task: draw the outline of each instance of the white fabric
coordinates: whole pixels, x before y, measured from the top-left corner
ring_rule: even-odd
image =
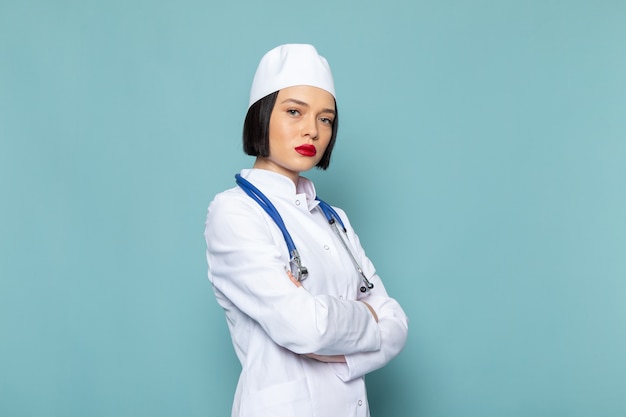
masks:
[[[209,277],[219,304],[224,308],[234,347],[242,368],[234,400],[232,417],[320,417],[369,416],[364,375],[383,366],[399,353],[405,344],[407,333],[407,319],[400,305],[388,295],[371,262],[366,256],[344,212],[336,208],[347,228],[351,246],[365,273],[376,287],[366,296],[359,292],[361,281],[347,254],[317,205],[313,183],[301,176],[297,188],[289,178],[270,171],[253,169],[241,171],[241,175],[262,191],[272,202],[280,213],[309,272],[301,288],[297,288],[286,275],[289,260],[283,236],[274,222],[258,204],[237,187],[218,194],[209,206],[205,232]],[[347,363],[333,364],[318,362],[299,354],[346,355]],[[359,299],[370,303],[380,317],[377,323],[365,305]]]
[[[317,87],[330,92],[335,98],[335,91],[333,77],[327,60],[318,54],[317,50],[312,45],[304,44],[285,44],[277,47],[268,52],[262,57],[255,74],[250,92],[249,107],[260,99],[272,93],[284,88],[301,85]]]

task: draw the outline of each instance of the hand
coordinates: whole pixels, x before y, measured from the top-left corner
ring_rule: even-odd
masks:
[[[346,363],[346,360],[344,355],[320,355],[312,353],[308,354],[302,355],[320,362],[329,363]]]
[[[302,285],[292,274],[290,271],[287,271],[287,274],[289,278],[296,287],[301,287]]]
[[[365,304],[373,316],[376,322],[378,322],[378,317],[374,309],[369,304],[364,301],[360,301],[364,304]]]

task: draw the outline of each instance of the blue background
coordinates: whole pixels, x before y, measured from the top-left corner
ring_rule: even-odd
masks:
[[[626,1],[448,0],[214,2],[187,0],[156,2],[144,0],[0,1],[0,416],[228,416],[239,369],[224,320],[206,277],[203,230],[206,208],[215,193],[233,186],[233,174],[254,162],[241,151],[240,135],[252,75],[263,52],[286,42],[311,42],[329,59],[335,76],[341,120],[339,139],[329,171],[310,173],[322,197],[347,211],[390,293],[400,301],[411,320],[408,346],[393,363],[367,377],[373,416],[460,417],[522,416],[623,417],[626,413]]]

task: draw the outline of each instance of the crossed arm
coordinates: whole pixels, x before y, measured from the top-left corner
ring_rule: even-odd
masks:
[[[372,275],[376,288],[351,302],[322,294],[314,296],[309,293],[290,275],[288,280],[276,280],[276,271],[285,274],[283,253],[276,243],[282,238],[271,227],[269,235],[267,224],[263,217],[251,216],[251,210],[262,210],[245,198],[224,196],[215,200],[210,206],[205,233],[207,240],[207,258],[210,268],[210,279],[215,289],[228,305],[236,305],[239,311],[258,323],[275,343],[297,354],[322,362],[332,362],[339,377],[347,381],[382,367],[400,351],[406,339],[407,325],[406,316],[397,302],[389,297],[348,223],[349,240],[354,242],[357,257],[368,275]],[[374,320],[367,316],[360,302],[366,306]]]
[[[302,355],[307,357],[321,362],[334,363],[345,363],[346,359],[344,355],[320,355],[312,353]],[[287,274],[292,283],[297,287],[301,287],[302,285],[292,274],[289,270]],[[366,302],[361,300],[362,303],[366,305],[376,322],[378,322],[378,317],[374,309]]]

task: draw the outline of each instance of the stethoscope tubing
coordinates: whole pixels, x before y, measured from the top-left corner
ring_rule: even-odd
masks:
[[[360,275],[365,285],[360,287],[360,292],[365,292],[372,289],[374,286],[367,278],[355,257],[346,240],[347,238],[347,230],[337,212],[327,203],[316,197],[319,202],[320,209],[321,209],[328,221],[330,226],[334,230],[343,246],[348,254],[355,268]],[[339,223],[342,226],[340,231]]]
[[[237,185],[250,197],[260,205],[264,210],[273,220],[280,230],[283,235],[285,241],[290,255],[290,265],[292,262],[295,266],[295,280],[300,281],[306,278],[308,274],[308,271],[306,267],[302,265],[300,256],[297,250],[294,242],[285,225],[283,220],[278,211],[268,198],[256,187],[238,174],[235,175]]]
[[[236,174],[236,181],[239,186],[264,209],[277,225],[281,231],[283,235],[289,251],[290,253],[296,249],[295,245],[285,225],[283,220],[278,211],[273,204],[261,191],[248,181],[240,176],[240,174]]]
[[[239,174],[235,174],[236,184],[250,197],[259,204],[272,219],[281,231],[285,240],[287,247],[291,257],[290,262],[295,264],[296,268],[296,279],[299,281],[303,279],[308,275],[308,271],[306,267],[302,265],[300,256],[279,212],[267,197],[257,188]],[[348,254],[355,268],[361,277],[365,285],[360,287],[360,291],[364,293],[373,288],[374,286],[367,278],[346,241],[347,237],[347,230],[338,213],[326,202],[316,197],[320,208],[329,223],[330,227],[335,231],[342,245]]]

